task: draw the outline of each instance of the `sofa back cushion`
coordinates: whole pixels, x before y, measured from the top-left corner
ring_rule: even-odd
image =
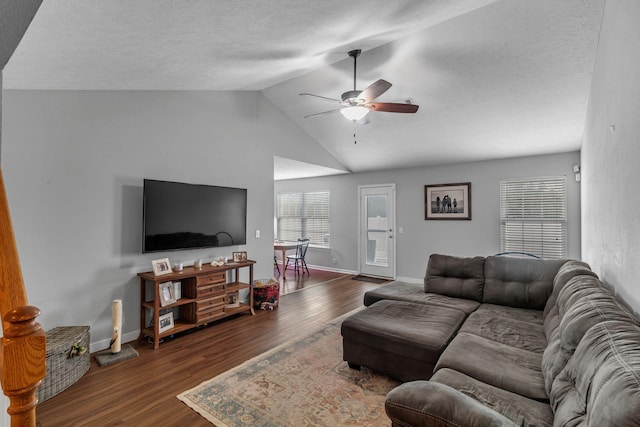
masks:
[[[546,318],[549,312],[552,311],[556,303],[557,297],[558,294],[573,277],[581,275],[586,275],[596,277],[598,276],[592,271],[587,263],[575,260],[569,260],[560,267],[553,281],[553,286],[552,293],[548,299],[543,312],[543,318]]]
[[[485,258],[480,256],[469,258],[457,257],[446,255],[436,254],[432,254],[429,258],[424,284],[424,291],[430,293],[435,293],[452,297],[469,299],[482,302],[484,279],[484,266]]]
[[[560,324],[551,337],[547,336],[548,344],[543,354],[542,363],[542,369],[545,380],[545,388],[548,394],[556,377],[565,367],[588,330],[596,324],[613,320],[634,323],[636,319],[617,299],[610,291],[599,285],[598,280],[590,276],[578,276],[571,279],[558,296],[560,316]],[[574,295],[581,295],[574,300]]]
[[[546,260],[491,256],[486,258],[484,274],[485,282],[482,302],[524,308],[543,310],[552,291],[554,278],[560,267],[567,261],[563,260]]]
[[[632,323],[617,321],[601,322],[589,329],[566,366],[554,381],[549,396],[554,415],[554,425],[609,426],[625,426],[638,425],[638,414],[640,414],[640,328]]]

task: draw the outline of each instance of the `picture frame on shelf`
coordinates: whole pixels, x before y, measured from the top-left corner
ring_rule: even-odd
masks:
[[[240,251],[238,252],[233,252],[232,254],[233,258],[233,262],[246,262],[247,260],[247,252],[245,251]]]
[[[154,275],[157,276],[168,274],[172,273],[171,265],[168,258],[161,258],[163,259],[151,260]]]
[[[169,312],[167,313],[158,317],[158,321],[159,333],[161,333],[165,332],[174,328],[174,321],[173,312]]]
[[[236,292],[230,293],[226,295],[225,300],[225,307],[228,308],[235,308],[240,306],[239,297],[239,293],[237,290]]]
[[[424,185],[424,198],[425,220],[471,220],[471,182],[464,183],[454,183],[450,184]]]
[[[174,282],[165,282],[159,284],[159,295],[161,308],[167,306],[176,302],[175,293]]]

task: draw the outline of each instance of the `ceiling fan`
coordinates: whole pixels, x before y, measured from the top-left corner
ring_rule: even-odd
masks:
[[[302,93],[299,95],[311,96],[337,103],[342,107],[335,109],[305,116],[305,118],[332,113],[339,111],[345,117],[355,123],[359,122],[367,116],[370,111],[375,111],[401,113],[414,113],[418,110],[419,106],[411,103],[375,102],[373,101],[387,91],[393,85],[381,78],[361,91],[356,89],[356,70],[357,58],[361,53],[360,49],[349,51],[348,55],[354,59],[354,68],[353,77],[354,83],[353,90],[345,92],[341,95],[341,100],[308,93]]]

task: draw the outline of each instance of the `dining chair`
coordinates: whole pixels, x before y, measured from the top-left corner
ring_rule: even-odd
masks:
[[[275,254],[274,256],[274,265],[278,272],[278,275],[280,275],[280,271],[276,256]]]
[[[296,251],[295,255],[286,255],[287,261],[283,271],[286,271],[290,261],[294,261],[294,269],[297,275],[301,267],[303,275],[305,268],[309,275],[309,270],[306,263],[305,258],[308,247],[310,242],[310,238],[300,238],[297,242]]]

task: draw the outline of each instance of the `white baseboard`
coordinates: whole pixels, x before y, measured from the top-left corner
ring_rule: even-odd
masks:
[[[107,349],[109,347],[111,339],[107,339],[99,341],[90,343],[90,353],[92,353]],[[135,331],[123,334],[121,342],[126,343],[137,340],[140,333],[139,329],[138,331]]]
[[[324,266],[319,266],[307,264],[310,269],[314,269],[328,271],[346,274],[352,274],[356,275],[357,271],[342,269],[335,268]],[[277,263],[281,270],[282,272],[282,264],[283,263],[279,262]],[[291,269],[287,270],[291,272]]]

